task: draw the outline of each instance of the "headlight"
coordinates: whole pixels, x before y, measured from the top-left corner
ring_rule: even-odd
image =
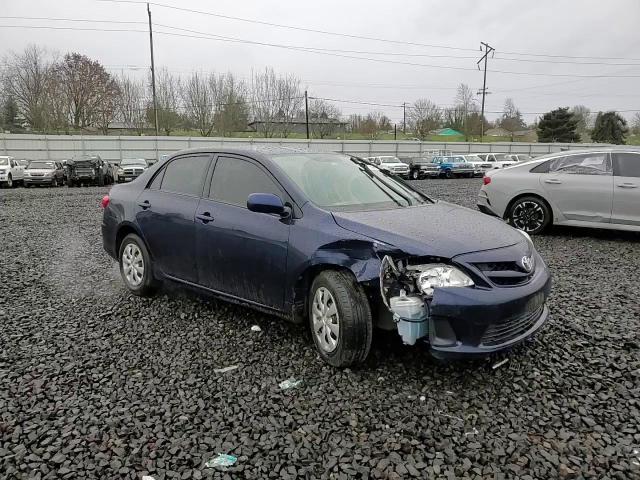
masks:
[[[49,171],[46,173],[45,174],[46,177],[50,177],[54,175],[54,171]]]
[[[418,289],[428,296],[433,296],[434,288],[461,287],[474,286],[473,280],[462,271],[454,267],[443,264],[428,264],[416,267],[421,271],[416,280]]]
[[[120,175],[124,174],[124,170],[122,168],[118,168],[117,171],[118,174]]]
[[[25,176],[31,176],[31,173],[27,171],[25,171]],[[1,170],[0,173],[3,173]]]
[[[527,232],[523,231],[524,230],[517,229],[519,233],[521,233],[527,240],[530,244],[531,245],[533,246],[533,242],[530,236]]]

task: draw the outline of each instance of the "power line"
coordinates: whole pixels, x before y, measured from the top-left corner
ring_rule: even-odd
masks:
[[[461,51],[471,51],[475,52],[475,49],[465,48],[446,45],[438,45],[387,39],[351,34],[321,30],[309,28],[269,22],[227,15],[180,7],[154,2],[150,2],[152,5],[165,8],[170,9],[231,20],[268,26],[287,29],[342,37],[347,38],[362,39],[387,43],[409,45],[422,47],[447,49]],[[95,0],[100,1],[118,3],[147,3],[135,0]]]
[[[449,45],[441,45],[429,44],[396,40],[374,37],[322,30],[305,27],[269,22],[198,10],[181,7],[155,2],[148,2],[153,5],[164,8],[170,9],[231,20],[274,27],[342,37],[368,40],[388,43],[408,45],[432,48],[438,48],[462,51],[476,52],[475,49]],[[501,52],[508,55],[556,58],[588,59],[603,60],[623,60],[640,61],[640,59],[623,57],[581,56],[519,52]],[[143,4],[147,2],[137,0],[95,0],[97,1],[117,3]]]
[[[190,35],[171,32],[158,31],[157,34],[180,37],[212,40],[266,46],[336,57],[381,63],[453,70],[464,71],[476,71],[472,68],[429,64],[381,59],[334,53],[311,47],[276,44],[222,36],[175,27],[163,25],[164,28],[170,28],[185,31],[191,31],[200,35]],[[593,75],[523,72],[496,70],[490,70],[494,73],[528,76],[540,76],[586,78],[640,78],[640,75]],[[109,29],[82,27],[33,26],[21,25],[0,25],[0,28],[27,28],[60,30],[83,31],[124,32],[149,33],[145,30],[123,29]],[[96,0],[100,1],[113,1],[111,0]]]
[[[0,19],[9,19],[32,20],[57,21],[74,22],[100,23],[123,24],[141,24],[145,26],[146,22],[138,21],[107,20],[85,19],[60,18],[58,17],[38,17],[16,16],[0,16]]]

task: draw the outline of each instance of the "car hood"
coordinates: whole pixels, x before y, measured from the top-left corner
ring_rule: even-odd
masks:
[[[378,166],[383,167],[408,167],[408,165],[402,162],[399,162],[395,163],[383,163],[380,165]]]
[[[34,173],[41,174],[46,174],[55,172],[55,170],[51,169],[27,169],[26,168],[25,173],[30,173],[30,174]]]
[[[500,220],[470,209],[445,202],[437,203],[399,209],[353,212],[333,212],[334,219],[339,226],[348,230],[394,246],[410,254],[421,256],[437,256],[449,258],[465,253],[506,247],[527,241],[520,233]]]

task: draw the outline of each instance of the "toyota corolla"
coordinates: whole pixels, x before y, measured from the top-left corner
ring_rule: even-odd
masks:
[[[185,150],[157,163],[130,183],[114,186],[102,202],[104,209],[102,231],[104,248],[118,262],[124,283],[133,294],[151,295],[162,281],[176,282],[226,300],[249,306],[309,326],[319,355],[332,366],[345,366],[363,361],[369,353],[374,327],[398,333],[406,344],[425,343],[438,358],[483,354],[509,348],[534,334],[548,319],[546,301],[551,285],[549,271],[527,235],[501,221],[463,207],[429,198],[401,180],[360,159],[336,153],[313,153],[284,149]]]

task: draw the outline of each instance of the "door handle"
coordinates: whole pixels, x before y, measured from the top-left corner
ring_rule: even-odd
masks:
[[[137,204],[144,210],[149,209],[151,205],[149,201],[148,200],[144,200],[146,201],[140,202]]]
[[[638,188],[638,186],[637,184],[629,183],[624,183],[616,185],[621,188]]]
[[[547,179],[543,181],[548,184],[561,184],[563,183],[559,180],[555,179]]]
[[[214,220],[214,219],[210,214],[209,212],[205,212],[201,214],[196,214],[196,218],[200,220],[204,223],[209,223],[209,222]]]

